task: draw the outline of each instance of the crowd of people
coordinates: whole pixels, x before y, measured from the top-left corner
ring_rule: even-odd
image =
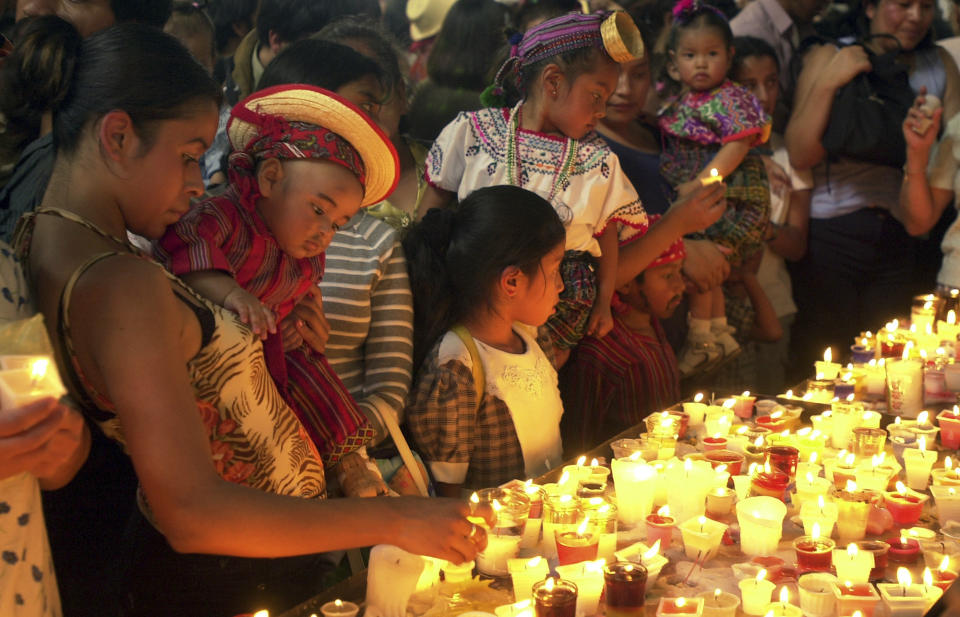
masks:
[[[737,0],[327,0],[0,0],[0,310],[4,323],[42,314],[67,396],[0,411],[0,615],[237,615],[264,608],[280,613],[315,594],[335,575],[346,550],[384,543],[459,563],[473,559],[487,540],[465,493],[541,474],[681,398],[681,378],[712,371],[715,388],[776,393],[803,376],[828,345],[839,355],[857,333],[902,313],[916,293],[960,287],[960,233],[952,207],[960,163],[960,10],[947,0]]]

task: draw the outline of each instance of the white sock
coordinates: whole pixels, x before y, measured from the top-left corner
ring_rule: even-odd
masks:
[[[726,330],[727,326],[727,319],[724,315],[720,317],[715,317],[709,320],[710,322],[710,328],[715,331],[720,330]]]
[[[710,334],[711,328],[711,319],[705,319],[695,318],[691,316],[689,320],[689,334],[691,337],[696,335],[701,338]]]

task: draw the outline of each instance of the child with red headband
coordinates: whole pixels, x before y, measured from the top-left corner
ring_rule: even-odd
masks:
[[[323,274],[324,253],[337,229],[353,217],[361,207],[381,201],[395,188],[398,172],[397,154],[380,129],[357,107],[333,93],[306,85],[272,87],[253,94],[234,108],[226,129],[234,152],[229,157],[229,187],[225,193],[196,205],[166,232],[158,244],[158,256],[199,293],[237,313],[263,340],[269,374],[301,421],[327,467],[340,464],[346,493],[353,496],[373,495],[387,490],[363,459],[374,431],[322,354],[307,345],[296,331],[283,336],[276,326],[307,293],[320,295],[315,286]],[[292,350],[283,348],[293,340]]]
[[[680,398],[678,363],[659,320],[670,318],[681,302],[685,287],[682,271],[683,261],[686,255],[682,238],[678,239],[638,276],[617,288],[613,302],[614,325],[610,333],[601,338],[588,336],[582,339],[561,374],[560,383],[565,412],[562,421],[564,446],[571,452],[591,447],[606,438],[638,423],[652,411],[664,408]],[[651,225],[659,219],[659,215],[650,215]]]

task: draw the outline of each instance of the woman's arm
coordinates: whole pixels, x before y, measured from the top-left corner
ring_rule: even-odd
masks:
[[[917,236],[928,232],[937,223],[945,208],[953,201],[953,191],[932,186],[928,177],[929,157],[939,129],[943,110],[939,109],[934,112],[932,122],[923,134],[918,134],[915,129],[920,121],[925,120],[925,114],[920,108],[921,101],[918,97],[917,102],[908,112],[903,124],[903,132],[907,145],[907,161],[904,167],[904,176],[900,192],[898,217],[910,235]],[[936,165],[938,169],[946,165],[951,181],[957,167],[953,152],[954,139],[948,133],[941,142],[937,158],[944,159],[944,163]]]
[[[127,448],[159,528],[176,551],[258,557],[306,554],[388,542],[399,545],[407,550],[460,561],[472,558],[477,548],[467,539],[472,526],[464,519],[469,510],[464,503],[420,499],[314,500],[274,495],[227,482],[216,474],[185,364],[199,350],[199,324],[190,309],[175,297],[168,280],[158,268],[139,260],[114,258],[96,265],[85,274],[74,291],[70,311],[75,346],[84,372],[113,402],[126,438]]]
[[[812,195],[812,189],[790,191],[790,197],[789,208],[786,221],[783,226],[775,227],[771,239],[767,240],[767,245],[773,252],[790,261],[796,261],[802,258],[806,252],[809,223],[810,206]]]
[[[804,58],[804,66],[798,79],[794,108],[786,129],[785,138],[792,166],[796,169],[810,169],[826,157],[826,152],[821,143],[828,124],[834,98],[837,90],[862,72],[872,69],[867,55],[861,46],[853,45],[838,50],[829,44],[811,49]]]
[[[699,180],[711,177],[713,169],[716,169],[721,177],[725,177],[731,174],[741,164],[751,148],[751,143],[755,138],[754,134],[751,136],[729,142],[723,145],[701,172],[695,177]]]

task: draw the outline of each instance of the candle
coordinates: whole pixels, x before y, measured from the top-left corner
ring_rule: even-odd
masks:
[[[835,597],[837,601],[837,615],[856,615],[858,611],[865,617],[872,617],[875,608],[881,599],[873,585],[866,583],[854,583],[845,581],[834,586]]]
[[[712,406],[708,408],[705,419],[705,429],[707,434],[712,435],[720,434],[724,436],[728,434],[732,425],[733,412],[729,408],[723,407]]]
[[[854,455],[862,457],[871,457],[879,454],[883,451],[886,440],[887,433],[884,429],[864,427],[853,428],[852,439],[852,448]]]
[[[640,563],[646,568],[647,576],[647,582],[651,587],[655,584],[661,570],[670,561],[659,553],[660,547],[659,542],[655,542],[653,546],[649,547],[642,542],[638,542],[614,553],[617,561],[626,562]]]
[[[678,617],[699,617],[703,611],[703,599],[698,597],[692,598],[678,597],[680,598],[673,598],[661,597],[659,601],[656,613],[657,617],[663,617],[667,616]]]
[[[831,568],[832,552],[836,544],[828,538],[821,538],[819,524],[814,523],[811,536],[802,536],[794,540],[793,544],[800,569],[807,571],[827,571]]]
[[[702,564],[707,562],[715,556],[719,548],[722,537],[728,526],[700,515],[700,518],[692,518],[680,524],[681,535],[684,543],[685,554],[691,559]]]
[[[907,488],[903,483],[898,481],[896,492],[887,492],[884,496],[885,506],[891,514],[895,523],[902,526],[911,525],[917,522],[922,514],[923,506],[928,497],[912,491],[908,492]]]
[[[751,477],[750,493],[754,496],[766,496],[776,498],[783,502],[784,496],[784,492],[789,482],[789,476],[779,471],[771,471],[767,465],[765,471],[759,471]]]
[[[652,545],[657,542],[665,550],[669,548],[671,543],[673,530],[676,525],[676,519],[669,514],[669,505],[664,505],[654,514],[648,515],[646,519],[646,535],[648,542]]]
[[[902,360],[891,359],[886,364],[888,399],[888,413],[907,418],[916,418],[923,404],[923,367],[920,361],[906,358],[909,350],[905,348]]]
[[[740,473],[745,459],[745,455],[729,450],[722,449],[718,450],[712,450],[705,453],[705,460],[710,463],[712,467],[717,468],[724,465],[731,475],[736,475]]]
[[[833,617],[835,613],[835,600],[833,588],[837,580],[833,575],[822,573],[809,573],[799,577],[798,586],[800,601],[800,606],[804,614],[813,617]]]
[[[536,617],[576,617],[577,586],[571,582],[551,577],[535,584],[533,588],[533,595]]]
[[[856,485],[864,490],[875,491],[880,492],[885,491],[888,485],[888,477],[887,473],[880,465],[883,459],[881,455],[873,455],[870,460],[870,464],[866,466],[858,466],[856,473]]]
[[[626,459],[614,459],[611,464],[617,499],[619,520],[626,525],[631,526],[644,519],[652,510],[656,485],[655,480],[657,473],[654,467],[639,459],[639,455],[634,455]]]
[[[938,306],[943,302],[933,294],[926,294],[914,297],[912,304],[910,323],[912,328],[915,325],[918,331],[922,331],[929,326],[933,327]]]
[[[833,535],[833,529],[838,517],[838,508],[836,503],[826,501],[823,495],[818,495],[815,501],[813,500],[805,502],[800,509],[800,516],[804,529],[805,535],[812,535],[813,525],[818,524],[822,534],[825,538]]]
[[[727,446],[727,439],[725,436],[718,434],[712,437],[707,437],[703,439],[703,448],[704,452],[707,452],[719,450],[725,450]]]
[[[866,529],[872,497],[870,493],[857,490],[856,484],[848,480],[846,490],[840,491],[838,495],[838,513],[837,528],[838,538],[843,541],[854,541],[863,539],[866,533]]]
[[[897,571],[898,584],[882,583],[877,585],[881,596],[887,606],[890,617],[922,617],[933,604],[942,594],[944,590],[932,585],[913,584],[911,575],[906,568],[900,567]]]
[[[701,592],[698,597],[702,598],[704,603],[703,614],[704,617],[735,617],[740,600],[736,595],[725,592],[718,588],[712,592],[708,591]]]
[[[710,171],[710,176],[708,177],[701,178],[701,182],[702,186],[707,186],[714,183],[718,183],[723,181],[723,176],[720,175],[718,169],[712,168]]]
[[[746,579],[739,581],[738,585],[741,592],[742,606],[743,612],[749,615],[763,615],[770,600],[775,587],[774,583],[765,580],[766,570],[760,570],[755,579]]]
[[[937,516],[941,525],[945,525],[949,520],[960,521],[960,493],[954,486],[935,486],[929,487],[935,499],[937,510]]]
[[[885,541],[889,544],[888,557],[889,561],[896,563],[911,564],[915,563],[919,554],[919,541],[909,538],[902,532],[898,538],[890,538]]]
[[[604,568],[605,560],[600,560],[557,566],[556,571],[562,580],[570,581],[576,585],[578,592],[576,606],[576,613],[578,617],[596,614],[599,602],[604,586]]]
[[[647,581],[647,570],[643,565],[624,561],[619,561],[604,566],[606,617],[629,617],[642,613],[645,600],[645,589]]]
[[[940,437],[942,445],[946,448],[954,450],[960,448],[960,407],[954,405],[952,411],[944,410],[936,417],[941,430]]]
[[[352,602],[345,602],[339,599],[326,603],[321,606],[321,612],[324,617],[355,617],[359,610],[359,606]]]
[[[740,537],[741,549],[746,555],[755,556],[762,556],[771,555],[776,551],[782,535],[783,520],[786,514],[786,505],[780,500],[765,496],[758,496],[749,498],[737,503],[736,508],[737,517],[741,530]]]
[[[772,470],[782,472],[792,479],[796,474],[796,470],[799,459],[799,451],[796,447],[782,445],[766,447],[766,459],[769,463]]]
[[[706,513],[713,518],[718,518],[728,515],[733,507],[734,498],[736,494],[734,490],[724,487],[717,487],[707,494],[706,505]]]
[[[785,586],[781,588],[779,596],[779,602],[775,602],[768,604],[765,610],[766,617],[802,617],[802,610],[797,606],[789,603],[789,593],[787,587]]]
[[[567,494],[559,495],[552,495],[548,493],[543,509],[543,520],[542,555],[549,560],[557,557],[556,533],[559,530],[564,530],[577,523],[577,518],[580,507],[579,498]]]
[[[596,559],[598,550],[599,538],[595,526],[590,526],[590,518],[587,514],[574,531],[556,531],[557,554],[560,565],[564,565]]]
[[[857,544],[850,543],[845,550],[834,550],[832,561],[839,580],[857,583],[865,583],[869,581],[870,573],[874,565],[874,556],[872,552],[860,551]]]
[[[495,613],[496,617],[531,617],[533,614],[533,603],[530,598],[507,605],[499,606],[495,608]],[[482,617],[482,615],[477,615],[474,617]]]
[[[731,398],[734,400],[733,409],[736,416],[743,419],[750,419],[753,415],[754,405],[756,401],[756,396],[751,396],[749,391],[745,391],[740,395],[735,395]]]
[[[509,559],[508,568],[512,581],[516,601],[529,600],[532,596],[532,588],[535,582],[543,581],[549,573],[549,566],[546,559],[539,556],[530,559]]]
[[[612,560],[616,549],[617,541],[617,524],[618,520],[617,507],[601,498],[591,498],[585,502],[583,506],[584,512],[589,513],[597,530],[598,536],[598,542],[597,559]]]
[[[827,380],[833,380],[837,378],[842,367],[842,365],[832,362],[832,350],[829,346],[825,351],[823,356],[824,360],[815,362],[815,371],[819,379],[821,378]]]
[[[937,459],[937,455],[936,451],[927,450],[924,438],[920,437],[917,441],[919,448],[908,448],[903,451],[904,466],[906,470],[907,485],[912,489],[917,490],[925,490],[929,484],[930,474],[933,466]]]
[[[698,427],[703,425],[707,407],[702,401],[704,397],[702,393],[697,393],[694,397],[693,402],[686,402],[682,404],[684,412],[688,414],[690,426],[694,427]]]
[[[492,576],[504,576],[508,574],[507,563],[509,559],[517,557],[530,507],[530,500],[523,491],[503,488],[492,488],[475,492],[471,497],[471,503],[489,503],[496,514],[496,520],[487,534],[487,547],[477,555],[477,567],[482,573]]]
[[[869,576],[869,580],[874,581],[884,579],[888,558],[889,543],[877,540],[861,540],[856,543],[859,551],[873,555],[873,564]]]
[[[949,569],[950,557],[945,555],[938,569],[933,574],[933,584],[935,585],[944,591],[946,591],[957,578],[957,572]],[[929,571],[929,568],[926,568],[925,573]]]
[[[23,406],[46,397],[60,398],[66,391],[51,360],[45,357],[34,357],[29,368],[25,368],[0,371],[0,409],[8,410]]]

